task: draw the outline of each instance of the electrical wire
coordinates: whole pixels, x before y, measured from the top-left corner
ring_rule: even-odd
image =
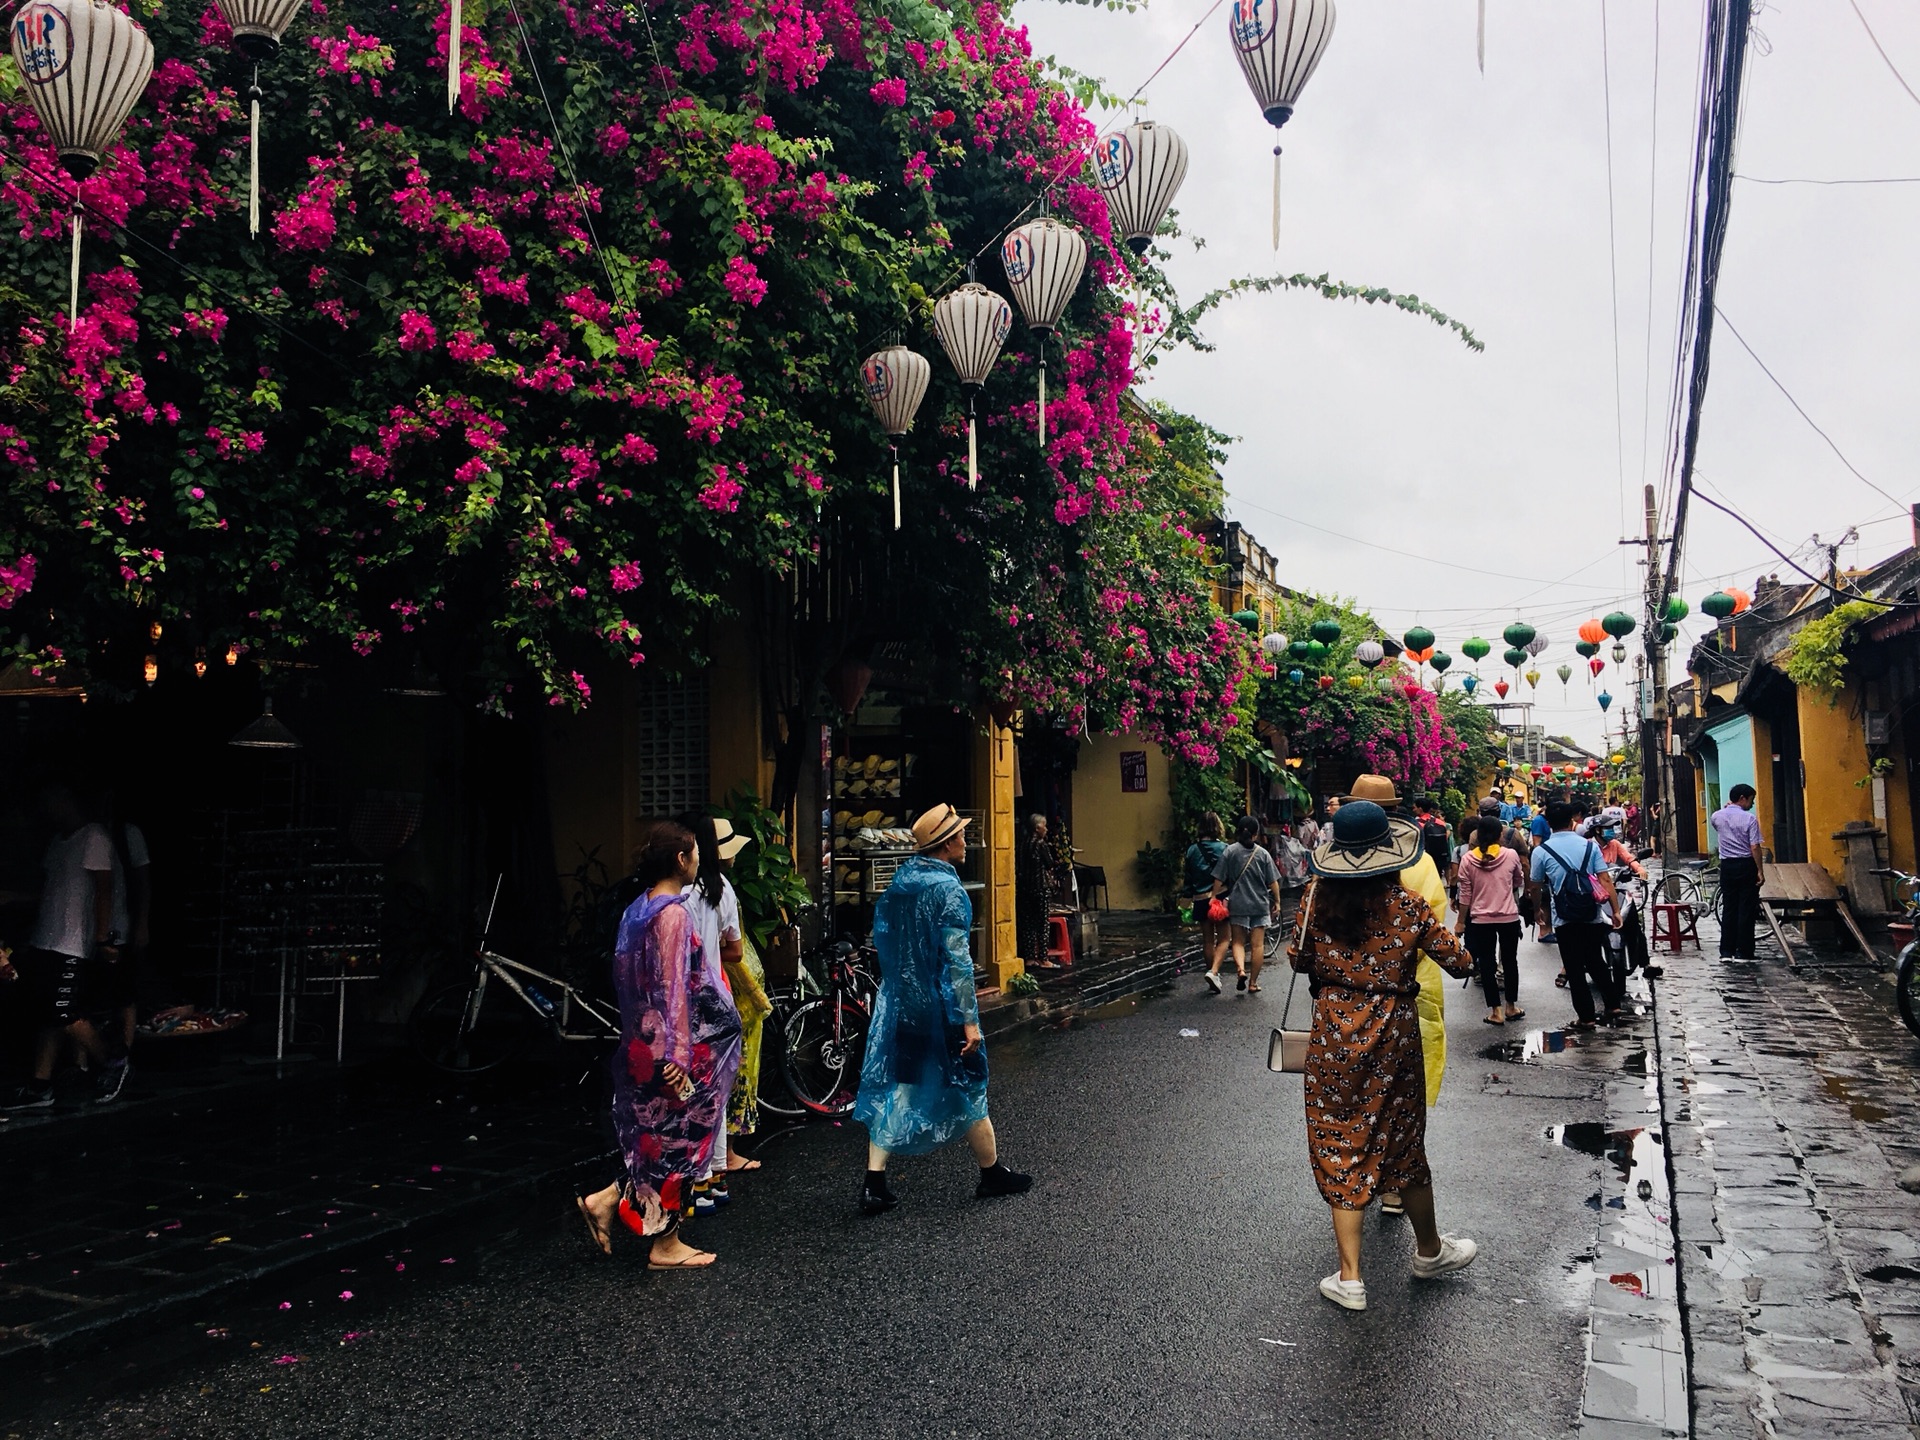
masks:
[[[1645,487],[1649,462],[1652,364],[1652,320],[1654,308],[1657,204],[1659,93],[1661,22],[1660,0],[1654,0],[1654,34],[1649,162],[1649,196],[1647,270],[1647,297],[1644,336],[1642,430],[1640,483]]]
[[[1616,460],[1620,531],[1626,530],[1626,486],[1624,466],[1624,437],[1619,310],[1619,291],[1611,110],[1610,53],[1607,19],[1607,0],[1599,0],[1602,45],[1603,103],[1609,232],[1609,260],[1616,431]]]
[[[1920,184],[1920,176],[1910,177],[1827,178],[1765,178],[1742,174],[1735,174],[1734,179],[1750,183],[1775,186],[1790,185],[1838,186]]]
[[[1920,94],[1917,94],[1898,69],[1878,39],[1856,0],[1848,0],[1851,6],[1871,42],[1892,75],[1911,99],[1920,105]]]
[[[1842,590],[1827,580],[1809,571],[1765,536],[1759,528],[1733,508],[1707,494],[1696,477],[1692,493],[1705,504],[1729,516],[1744,527],[1764,544],[1777,557],[1810,582],[1844,601],[1858,601],[1878,606],[1888,610],[1920,608],[1920,602],[1885,601],[1863,595],[1855,591]]]
[[[1743,349],[1801,417],[1822,439],[1846,468],[1864,484],[1895,505],[1902,505],[1906,503],[1867,477],[1851,462],[1827,433],[1807,412],[1792,394],[1745,340],[1721,308],[1716,305],[1716,313]]]

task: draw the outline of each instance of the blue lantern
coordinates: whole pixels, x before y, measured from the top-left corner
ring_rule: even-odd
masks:
[[[1462,684],[1468,695],[1471,696],[1477,688],[1478,682],[1477,677],[1472,674],[1468,674],[1462,677]]]
[[[1288,673],[1288,678],[1291,683],[1297,685],[1303,682],[1304,678],[1304,672],[1298,668],[1291,668]]]
[[[1613,697],[1607,692],[1603,690],[1599,694],[1597,698],[1600,706],[1603,712],[1607,711],[1611,703]]]

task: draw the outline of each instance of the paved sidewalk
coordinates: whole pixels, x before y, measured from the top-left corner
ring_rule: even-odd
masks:
[[[1823,947],[1805,968],[1790,967],[1768,939],[1757,962],[1721,962],[1710,921],[1700,923],[1705,954],[1667,958],[1657,1014],[1662,1101],[1673,1176],[1673,1216],[1692,1370],[1693,1433],[1696,1437],[1843,1436],[1851,1440],[1911,1440],[1920,1421],[1920,1197],[1899,1189],[1896,1178],[1920,1158],[1920,1043],[1902,1027],[1881,974],[1853,950]]]

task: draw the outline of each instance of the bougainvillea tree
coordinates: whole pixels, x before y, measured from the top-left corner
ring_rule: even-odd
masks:
[[[314,0],[259,78],[267,93],[262,235],[246,233],[245,67],[214,6],[133,0],[159,57],[153,82],[111,158],[77,194],[92,220],[80,320],[66,326],[64,224],[75,202],[8,70],[0,81],[0,644],[42,668],[84,653],[96,684],[128,683],[157,620],[165,667],[201,650],[339,668],[428,663],[502,705],[516,683],[554,704],[585,704],[596,665],[698,664],[707,616],[751,593],[748,578],[814,562],[823,540],[904,560],[937,604],[914,615],[962,689],[1143,730],[1204,763],[1243,716],[1246,643],[1211,606],[1195,524],[1207,505],[1213,438],[1129,398],[1145,321],[1126,306],[1134,282],[1085,169],[1090,122],[990,0],[675,0],[650,6],[567,0],[549,8],[467,0],[458,107],[445,106],[447,0]],[[1057,379],[1044,453],[1034,437],[1034,337],[1017,329],[982,399],[981,490],[967,492],[959,389],[926,330],[932,300],[978,257],[980,280],[1001,288],[997,237],[1043,203],[1081,227],[1093,255],[1050,362]],[[881,436],[855,383],[860,357],[894,334],[935,357],[936,382],[906,447],[907,526],[890,533]]]

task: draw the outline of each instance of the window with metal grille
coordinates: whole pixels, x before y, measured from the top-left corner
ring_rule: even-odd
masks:
[[[666,818],[707,806],[709,795],[708,689],[705,675],[679,680],[655,679],[640,683],[636,699],[638,714],[638,814],[644,818]]]

